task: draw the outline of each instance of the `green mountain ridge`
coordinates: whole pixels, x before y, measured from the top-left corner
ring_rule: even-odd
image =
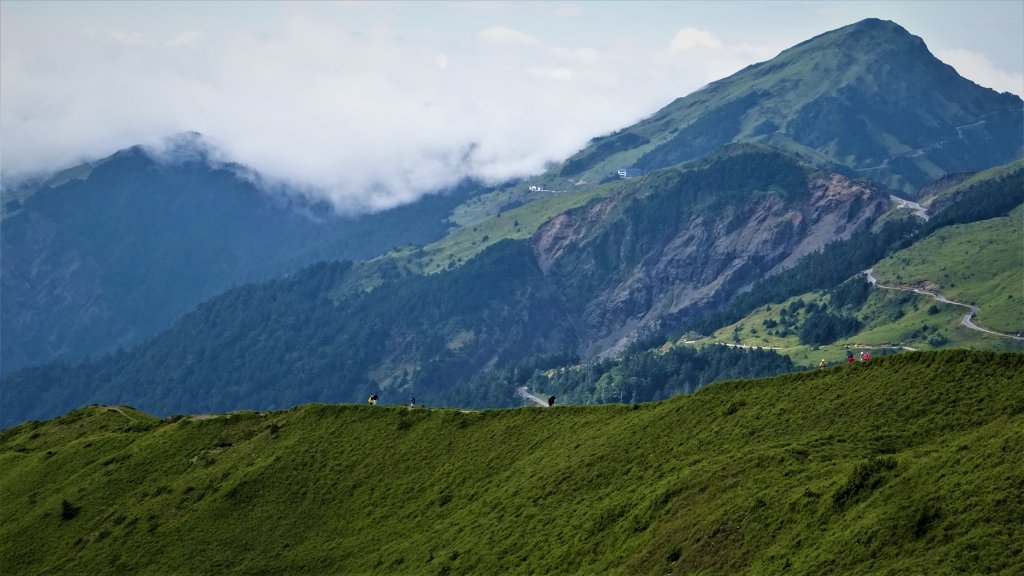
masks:
[[[56,360],[75,362],[90,356],[132,346],[153,337],[199,303],[239,284],[269,279],[324,259],[369,258],[406,243],[428,243],[447,233],[446,217],[453,207],[480,191],[471,184],[397,209],[360,217],[337,215],[327,205],[260,189],[235,166],[210,164],[198,134],[185,138],[174,162],[135,147],[55,176],[21,199],[8,201],[8,189],[4,190],[5,211],[2,228],[2,302],[0,350],[3,372]]]
[[[583,166],[571,186],[529,190],[526,182],[471,196],[450,214],[456,229],[435,244],[408,247],[368,262],[317,265],[275,282],[236,289],[209,300],[158,336],[130,350],[72,365],[48,364],[4,376],[0,425],[53,416],[84,403],[129,403],[162,415],[175,411],[278,408],[308,401],[352,401],[374,391],[423,394],[455,406],[502,405],[515,401],[513,389],[473,388],[474,378],[535,357],[611,358],[642,340],[694,331],[708,334],[762,306],[814,290],[828,290],[917,238],[925,228],[987,219],[1020,203],[1018,195],[986,171],[957,181],[962,189],[942,197],[927,225],[892,204],[887,187],[857,176],[875,175],[855,169],[882,157],[841,158],[843,146],[864,143],[847,137],[845,119],[817,123],[831,144],[817,151],[779,144],[771,138],[733,139],[762,104],[794,121],[825,99],[850,112],[851,125],[885,128],[920,147],[943,134],[918,133],[921,122],[963,143],[982,132],[992,137],[971,142],[984,162],[1021,152],[1019,143],[985,132],[1007,124],[978,119],[969,130],[962,120],[1020,104],[960,78],[929,54],[921,41],[892,23],[865,21],[818,37],[671,104],[654,117],[599,143],[601,159],[585,160],[594,150],[565,162]],[[628,156],[637,162],[648,156],[643,177],[596,184],[606,169]],[[942,86],[906,84],[922,74],[946,80]],[[916,91],[897,102],[888,97],[867,101],[864,95]],[[891,144],[894,140],[873,129],[859,135]],[[700,132],[720,127],[728,138]],[[699,103],[714,93],[715,109]],[[419,220],[430,231],[439,223]],[[913,126],[891,124],[901,117]]]
[[[327,264],[316,266],[279,281],[232,290],[205,303],[160,335],[134,349],[71,366],[53,364],[27,369],[4,377],[3,423],[9,425],[27,418],[46,418],[86,403],[128,403],[161,414],[191,410],[272,409],[309,401],[353,401],[377,390],[417,394],[458,406],[508,406],[516,401],[512,388],[477,398],[469,384],[476,374],[536,355],[573,352],[588,358],[601,351],[621,348],[670,315],[683,317],[720,303],[767,272],[836,238],[848,237],[883,214],[889,199],[866,184],[825,175],[799,164],[792,156],[759,147],[747,147],[696,164],[667,169],[645,178],[611,186],[615,191],[543,222],[527,240],[507,239],[489,246],[463,264],[440,273],[425,275],[407,269],[405,256],[361,265]]]
[[[632,165],[647,171],[695,158],[731,142],[758,142],[795,152],[828,169],[840,165],[910,196],[923,184],[949,173],[981,169],[1010,161],[1024,154],[1024,139],[1019,128],[1024,121],[1020,97],[985,89],[959,76],[954,69],[935,58],[920,39],[893,22],[869,19],[819,35],[786,50],[771,60],[753,65],[679,99],[639,123],[597,140],[562,164],[560,177],[594,182],[613,177],[618,168]],[[540,180],[555,180],[559,174],[550,173]]]
[[[0,432],[0,565],[11,574],[256,574],[659,574],[1016,574],[1024,570],[1024,390],[1020,386],[1024,355],[953,351],[899,355],[864,363],[752,381],[717,383],[694,394],[652,404],[469,411],[392,407],[306,405],[282,412],[154,418],[128,408],[90,406],[46,422],[31,422]]]
[[[4,377],[3,425],[47,417],[86,403],[130,403],[162,415],[198,410],[221,411],[242,408],[275,409],[307,401],[357,401],[375,390],[392,395],[414,393],[434,404],[475,407],[515,405],[514,391],[538,366],[528,359],[554,353],[569,358],[588,337],[603,334],[594,324],[624,318],[627,330],[651,293],[682,302],[674,283],[691,279],[659,280],[657,275],[689,273],[715,280],[722,274],[698,259],[677,257],[676,246],[692,249],[692,242],[679,242],[671,226],[693,227],[685,219],[727,208],[722,219],[709,220],[713,230],[736,230],[746,251],[755,248],[742,221],[759,219],[762,230],[768,214],[796,215],[786,205],[806,206],[807,193],[785,184],[787,177],[797,184],[803,167],[778,162],[788,157],[753,147],[615,186],[617,193],[596,197],[538,227],[529,240],[503,240],[449,271],[425,276],[405,268],[401,258],[351,265],[323,264],[276,282],[233,290],[204,304],[165,333],[135,350],[74,366],[48,364]],[[851,184],[822,189],[824,198],[840,199],[828,190],[849,196],[827,210],[821,226],[833,232],[845,221],[851,235],[772,277],[758,281],[749,292],[739,293],[729,307],[766,294],[734,319],[720,318],[706,334],[739,320],[758,334],[740,333],[740,345],[794,347],[794,342],[765,340],[769,330],[741,320],[752,311],[813,290],[827,290],[876,263],[898,245],[914,240],[921,225],[930,229],[1004,214],[1020,203],[1018,182],[1024,171],[996,171],[962,190],[957,200],[925,223],[890,221],[876,234],[847,219],[890,215],[884,196],[872,198],[870,189]],[[950,343],[1006,349],[1006,344],[987,337],[955,336],[956,310],[924,318],[929,330],[907,326],[905,338],[892,331],[916,317],[903,300],[879,304],[868,327],[883,329],[862,344],[884,348],[904,338],[929,342],[941,334]],[[597,395],[588,381],[580,398],[634,398],[650,400],[708,383],[690,369],[658,384],[645,379]],[[690,321],[664,313],[658,320],[669,334],[713,320],[700,305],[691,305]],[[769,194],[756,189],[771,182],[755,175],[753,192],[742,182],[762,169],[771,171],[779,186]],[[713,182],[730,182],[718,196],[710,188],[675,184],[709,176]],[[802,366],[818,360],[807,345],[784,351]],[[765,357],[747,377],[775,373],[777,362]],[[487,373],[526,361],[519,377]],[[779,262],[759,256],[750,262],[764,272],[778,266]],[[788,257],[774,240],[761,244],[776,258]],[[793,234],[804,226],[792,226],[787,241],[791,246],[812,235]],[[899,308],[908,316],[902,324],[885,320]],[[760,276],[733,269],[741,281],[752,282]],[[652,278],[651,291],[634,289],[645,277]],[[825,356],[835,361],[846,349],[837,347]],[[722,261],[736,263],[736,253],[726,249]],[[776,233],[785,232],[788,217],[779,219]],[[681,264],[659,265],[659,259],[674,259]],[[735,342],[732,334],[710,340]],[[949,315],[951,327],[936,325]],[[705,247],[701,259],[715,254]],[[742,217],[729,225],[730,214]]]

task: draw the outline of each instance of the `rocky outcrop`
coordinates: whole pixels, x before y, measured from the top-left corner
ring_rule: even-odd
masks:
[[[580,340],[579,351],[582,357],[610,356],[662,324],[723,303],[758,280],[792,266],[801,257],[874,222],[886,208],[887,195],[862,182],[852,181],[839,174],[811,178],[797,199],[778,193],[753,192],[743,201],[713,213],[696,211],[675,221],[669,230],[645,229],[642,204],[657,200],[653,197],[620,195],[561,215],[544,225],[534,236],[534,253],[544,272],[553,275],[566,287],[568,301],[575,302]],[[659,195],[682,197],[681,190],[662,190]]]
[[[534,236],[535,251],[538,263],[542,270],[548,271],[553,263],[560,256],[567,246],[580,241],[586,234],[608,218],[612,209],[616,204],[615,199],[605,199],[583,208],[582,212],[576,211],[559,214],[543,226]]]

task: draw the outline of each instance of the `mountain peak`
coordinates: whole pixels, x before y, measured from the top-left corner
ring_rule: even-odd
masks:
[[[675,101],[645,120],[585,149],[565,163],[561,175],[600,180],[627,163],[646,172],[704,156],[729,143],[754,142],[792,151],[821,166],[840,165],[900,192],[913,195],[919,187],[950,172],[973,171],[1009,162],[1024,152],[1020,130],[1023,102],[1015,95],[984,88],[963,77],[929,51],[924,41],[893,21],[870,18],[819,35],[785,50],[774,58],[751,66]]]
[[[781,54],[793,51],[802,52],[810,48],[815,50],[836,49],[852,53],[863,58],[871,58],[894,49],[915,49],[919,56],[927,55],[934,59],[928,51],[923,39],[912,34],[896,22],[874,18],[869,18],[819,35],[798,44]]]
[[[152,159],[171,164],[181,164],[187,162],[197,162],[209,164],[213,164],[215,158],[218,154],[216,149],[201,133],[194,131],[186,131],[171,135],[155,145],[138,147],[132,147],[139,149]]]
[[[907,35],[911,35],[904,28],[895,22],[889,20],[885,20],[877,18],[867,18],[858,22],[846,26],[842,28],[866,30],[881,30],[889,32],[897,32]]]

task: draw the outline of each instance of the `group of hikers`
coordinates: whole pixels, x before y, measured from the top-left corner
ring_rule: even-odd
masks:
[[[372,393],[368,398],[368,404],[372,406],[377,404],[379,401],[379,397],[377,393]],[[416,401],[414,396],[410,395],[408,401],[408,407],[415,407]]]
[[[866,352],[862,351],[859,355],[860,357],[860,361],[865,362],[870,360],[871,358],[870,352]],[[847,359],[847,363],[854,363],[856,360],[854,355],[852,351],[848,351]],[[825,359],[821,359],[818,366],[820,368],[824,368],[828,365]]]

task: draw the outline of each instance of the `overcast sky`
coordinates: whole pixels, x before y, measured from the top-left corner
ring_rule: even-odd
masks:
[[[341,208],[382,208],[404,202],[468,176],[491,181],[532,174],[580,149],[590,138],[631,124],[679,97],[815,35],[870,17],[893,20],[924,40],[932,52],[972,81],[997,90],[1024,94],[1024,1],[804,2],[382,2],[62,2],[3,0],[0,4],[0,169],[7,181],[101,157],[133,144],[157,145],[167,136],[189,130],[201,132],[225,159],[248,165],[267,178],[326,193]]]

